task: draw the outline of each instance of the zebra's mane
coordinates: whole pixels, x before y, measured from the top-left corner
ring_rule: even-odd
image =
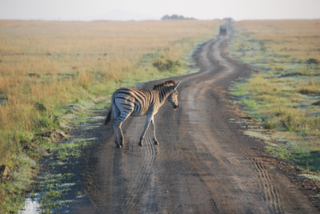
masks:
[[[161,84],[154,85],[153,90],[160,90],[164,88],[162,87],[173,86],[175,85],[175,81],[171,79],[166,81],[163,83],[159,83]]]

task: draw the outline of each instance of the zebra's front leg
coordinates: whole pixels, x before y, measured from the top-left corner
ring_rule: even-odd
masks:
[[[155,145],[159,145],[159,143],[156,138],[155,130],[156,130],[154,119],[154,118],[153,116],[151,122],[153,125],[153,140],[155,144]]]
[[[146,132],[147,131],[149,126],[152,119],[152,116],[150,115],[148,115],[146,121],[144,130],[140,138],[139,146],[143,146],[143,140],[145,136]]]

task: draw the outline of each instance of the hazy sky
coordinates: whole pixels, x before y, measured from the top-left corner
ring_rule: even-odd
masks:
[[[320,0],[0,0],[0,19],[27,19],[56,20],[87,20],[109,13],[109,18],[113,13],[108,12],[118,10],[130,12],[133,19],[143,19],[141,18],[135,18],[134,14],[144,15],[147,18],[159,19],[164,15],[168,14],[170,15],[175,14],[202,19],[213,19],[218,18],[231,17],[236,20],[251,19],[311,19],[320,18]]]

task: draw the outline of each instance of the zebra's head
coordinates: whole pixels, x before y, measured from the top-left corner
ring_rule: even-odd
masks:
[[[173,92],[169,95],[167,99],[172,105],[174,109],[175,109],[179,108],[178,93],[177,89],[180,83],[181,82],[177,82],[173,87]]]

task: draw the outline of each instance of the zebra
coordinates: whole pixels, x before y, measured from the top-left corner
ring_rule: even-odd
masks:
[[[172,105],[174,109],[179,108],[178,95],[177,89],[180,83],[180,82],[175,83],[172,79],[165,82],[154,86],[153,90],[147,89],[141,90],[129,88],[122,88],[118,89],[112,94],[111,101],[111,106],[105,121],[106,126],[110,121],[112,112],[114,113],[113,126],[115,138],[115,142],[120,149],[123,146],[124,142],[123,132],[121,127],[124,121],[130,116],[137,117],[147,115],[144,129],[140,138],[139,146],[143,146],[143,140],[151,122],[153,125],[153,140],[155,145],[159,145],[155,135],[155,129],[154,116],[158,111],[160,107],[164,104],[165,100],[168,100]],[[120,142],[118,142],[118,137],[117,131],[121,132],[120,133]]]

